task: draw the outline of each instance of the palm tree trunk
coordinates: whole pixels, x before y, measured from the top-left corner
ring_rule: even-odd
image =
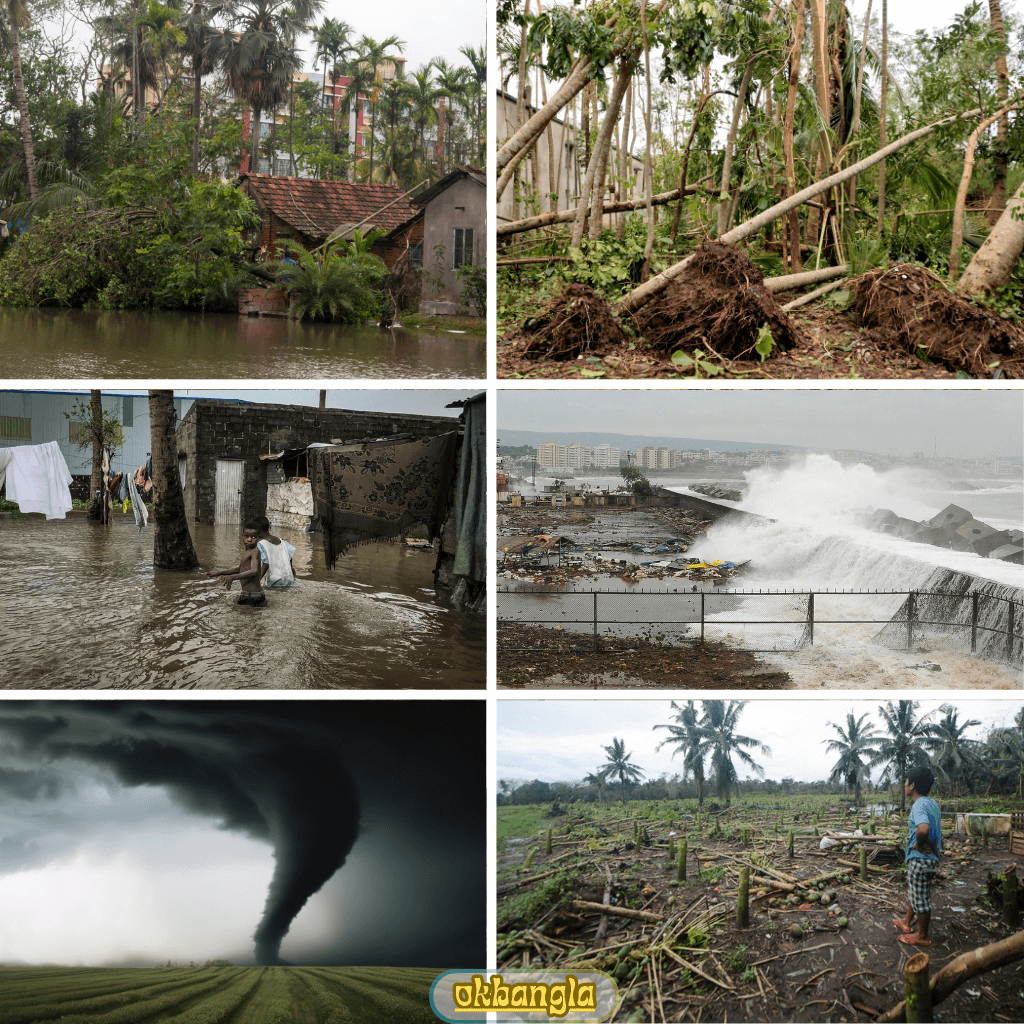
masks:
[[[748,59],[735,100],[731,124],[726,142],[718,210],[718,236],[725,234],[731,205],[730,183],[733,155],[739,126],[740,116],[744,106],[745,97],[752,77],[753,68],[756,58],[761,54],[754,54]]]
[[[19,27],[16,19],[12,17],[10,21],[11,27],[11,49],[13,72],[24,152],[30,201],[35,201],[38,196],[38,190],[34,149],[28,106],[24,86],[20,54],[20,42]]]
[[[261,111],[259,107],[253,107],[254,120],[252,144],[251,173],[259,174],[259,154],[261,119]]]
[[[1018,259],[1024,251],[1024,185],[1023,183],[969,264],[957,288],[957,293],[963,296],[976,296],[1007,283]]]
[[[879,108],[880,123],[879,148],[884,149],[886,145],[886,113],[888,78],[887,65],[888,28],[887,23],[887,0],[882,0],[882,39],[880,99]],[[879,163],[877,218],[877,236],[881,237],[884,225],[885,201],[885,159]]]
[[[195,136],[193,140],[191,170],[193,175],[198,174],[199,166],[200,144],[201,110],[201,76],[202,56],[197,54],[193,58],[193,107],[192,114],[195,125]]]
[[[150,390],[149,405],[153,467],[154,523],[154,567],[165,569],[195,569],[199,563],[189,533],[177,462],[177,450],[175,428],[175,415],[172,390]]]
[[[103,486],[103,467],[102,424],[103,420],[101,391],[95,388],[91,393],[91,422],[93,443],[90,482],[90,502],[88,510],[88,519],[99,519],[101,515],[101,503],[96,501],[96,496]]]
[[[289,172],[290,176],[295,176],[295,164],[293,134],[294,104],[294,81],[289,81],[289,109],[288,113],[289,121],[288,136],[289,158]]]
[[[796,182],[794,150],[795,109],[798,89],[804,27],[804,0],[792,0],[793,44],[790,60],[789,78],[783,132],[783,142],[786,182],[784,199],[794,195]],[[788,238],[791,273],[800,273],[802,269],[799,213],[795,208],[788,213]]]

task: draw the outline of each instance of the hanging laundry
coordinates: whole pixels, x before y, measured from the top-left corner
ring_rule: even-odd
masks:
[[[320,447],[309,451],[315,514],[322,524],[326,562],[330,569],[350,547],[365,543],[400,539],[403,533],[417,523],[427,525],[431,541],[439,531],[445,514],[458,434],[452,432],[420,440],[358,442],[344,445]]]
[[[486,473],[486,406],[482,400],[465,405],[465,429],[460,464],[455,493],[455,525],[457,541],[453,570],[455,574],[477,581],[485,581],[487,565],[486,546],[486,520],[487,496]]]
[[[140,531],[148,524],[148,513],[136,486],[134,479],[129,475],[127,475],[129,495],[137,527]]]
[[[6,480],[7,499],[17,503],[22,512],[42,512],[48,519],[64,519],[67,511],[73,507],[69,487],[72,477],[57,441],[39,445],[26,445],[0,451],[0,485]],[[3,453],[10,453],[6,460]]]

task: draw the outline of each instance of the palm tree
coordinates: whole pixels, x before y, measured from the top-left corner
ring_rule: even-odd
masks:
[[[428,63],[412,73],[411,77],[403,79],[404,92],[411,109],[411,114],[419,142],[421,160],[426,166],[425,131],[428,126],[436,122],[436,110],[434,106],[439,94],[431,78],[432,65]]]
[[[706,700],[701,702],[703,713],[699,724],[702,737],[710,742],[711,764],[719,797],[724,799],[727,806],[731,803],[731,788],[740,782],[733,760],[734,756],[761,777],[765,774],[763,767],[755,762],[744,748],[757,748],[766,756],[772,755],[769,747],[753,738],[735,734],[738,719],[747,701]]]
[[[690,700],[683,708],[673,701],[670,706],[678,712],[674,720],[680,724],[656,724],[653,729],[665,728],[673,734],[658,745],[656,751],[669,744],[676,745],[672,756],[679,752],[683,753],[684,780],[691,774],[698,789],[698,806],[702,809],[705,783],[705,758],[712,745],[710,740],[702,734],[698,721],[698,712],[694,701]]]
[[[855,719],[853,713],[848,713],[846,730],[834,723],[827,723],[839,734],[839,739],[823,740],[829,752],[839,752],[839,757],[832,769],[829,782],[833,784],[844,780],[846,787],[855,789],[855,803],[860,806],[862,781],[869,771],[869,765],[876,756],[874,733],[875,727],[871,724],[864,725],[869,713],[863,714],[859,719]]]
[[[405,43],[393,35],[379,42],[370,37],[364,35],[360,40],[358,47],[358,58],[360,63],[366,66],[370,74],[370,79],[373,84],[370,94],[371,113],[369,181],[373,179],[374,150],[374,134],[376,122],[376,111],[380,81],[380,70],[383,64],[391,61],[387,51],[393,48],[401,53]]]
[[[154,567],[164,569],[195,569],[199,563],[189,533],[177,462],[176,427],[172,390],[150,390],[149,395],[149,408],[153,465],[154,525]]]
[[[203,0],[194,0],[193,6],[187,16],[181,21],[180,26],[185,35],[185,40],[182,48],[191,61],[193,84],[192,118],[195,124],[195,136],[193,140],[191,170],[193,175],[197,174],[199,169],[201,114],[202,90],[202,78],[214,69],[215,63],[210,53],[210,46],[216,33],[209,21],[209,12],[205,9]]]
[[[451,150],[452,118],[452,108],[456,102],[463,103],[468,83],[469,70],[464,67],[454,67],[441,58],[435,58],[432,63],[437,73],[437,85],[438,95],[449,100],[448,116],[443,122],[439,115],[439,135],[444,136],[447,132],[447,140],[441,138],[442,146],[442,175],[451,169],[450,162],[453,156]]]
[[[383,85],[380,91],[379,109],[381,114],[382,132],[384,147],[382,162],[376,173],[376,180],[383,182],[396,182],[402,184],[402,167],[408,162],[409,144],[408,130],[402,131],[410,112],[410,107],[406,94],[404,77],[397,77]]]
[[[870,763],[870,768],[880,764],[885,765],[881,781],[887,784],[895,781],[900,791],[900,806],[901,814],[905,809],[905,794],[903,785],[909,768],[928,762],[922,743],[927,734],[926,715],[920,718],[914,716],[920,704],[912,700],[899,700],[895,705],[890,701],[878,709],[888,734],[878,740],[875,754]]]
[[[483,167],[486,162],[483,133],[487,74],[486,51],[484,45],[477,48],[470,46],[462,46],[458,51],[470,61],[471,67],[467,76],[471,87],[467,91],[467,99],[471,99],[475,108],[473,120],[478,165]]]
[[[213,47],[219,56],[225,71],[228,87],[251,106],[255,113],[255,128],[252,141],[252,163],[257,172],[261,112],[272,109],[286,98],[293,75],[301,66],[300,56],[288,40],[297,36],[322,9],[323,0],[291,0],[287,6],[284,0],[216,0],[210,16],[224,15],[230,27],[218,35]]]
[[[14,82],[19,116],[30,202],[34,202],[38,195],[33,138],[21,63],[20,38],[20,29],[28,26],[30,18],[26,0],[5,0],[0,10],[0,42],[11,49]]]
[[[342,110],[350,121],[350,135],[349,144],[352,157],[352,176],[355,180],[355,165],[356,157],[361,155],[361,144],[357,154],[358,134],[358,114],[360,103],[373,92],[374,84],[373,71],[356,57],[349,61],[344,70],[345,75],[350,79],[342,103]]]
[[[337,79],[343,75],[347,57],[355,51],[350,41],[350,36],[353,30],[346,22],[327,17],[312,36],[316,47],[314,61],[323,60],[325,88],[329,76],[332,86],[336,86]],[[334,90],[332,87],[331,101],[332,123],[332,152],[336,151],[337,107]]]
[[[141,34],[140,45],[147,55],[149,64],[153,69],[158,98],[155,109],[162,107],[167,94],[177,77],[180,61],[173,74],[168,74],[171,58],[177,52],[183,51],[187,41],[187,34],[177,23],[181,13],[177,8],[164,5],[155,0],[149,0],[147,7],[139,14],[136,24]],[[164,77],[164,87],[160,88],[160,77]]]
[[[644,773],[639,766],[632,764],[628,759],[633,755],[625,751],[624,741],[613,737],[613,744],[602,748],[610,760],[599,768],[599,772],[607,779],[613,779],[617,778],[622,788],[623,795],[622,800],[625,805],[628,784],[639,781],[643,777]]]
[[[603,802],[602,796],[604,787],[607,780],[603,772],[589,773],[583,780],[584,784],[595,786],[598,791],[598,795],[599,803]]]
[[[958,708],[951,705],[942,705],[939,710],[943,717],[939,722],[926,727],[927,737],[923,742],[930,752],[933,765],[944,782],[955,789],[964,783],[973,792],[973,771],[977,764],[976,742],[966,738],[965,734],[968,729],[981,724],[979,720],[958,721]]]

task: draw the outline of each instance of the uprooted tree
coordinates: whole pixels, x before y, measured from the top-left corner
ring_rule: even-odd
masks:
[[[905,41],[884,39],[882,62],[871,14],[857,25],[844,2],[793,0],[784,8],[764,0],[725,6],[686,0],[605,0],[568,9],[534,0],[507,0],[499,6],[499,56],[517,91],[499,113],[497,163],[499,212],[499,292],[512,320],[521,308],[527,334],[534,307],[557,322],[559,288],[571,284],[573,308],[588,287],[635,336],[632,318],[686,271],[703,240],[741,246],[759,267],[767,293],[787,286],[770,283],[807,270],[846,266],[853,275],[910,262],[926,267],[952,298],[958,265],[966,267],[956,293],[965,297],[1002,296],[998,316],[1009,316],[1007,348],[982,351],[971,366],[945,364],[975,374],[1024,362],[1023,293],[1024,222],[1011,212],[1023,202],[1019,193],[1006,207],[1002,183],[1024,170],[1024,133],[1020,130],[1024,61],[1012,52],[998,4],[974,5],[948,25]],[[896,321],[877,328],[915,355],[921,344]],[[531,343],[532,357],[573,358],[582,351],[562,339],[555,355]],[[586,331],[605,318],[587,292]],[[703,344],[710,357],[727,355]],[[952,321],[968,315],[957,305]]]

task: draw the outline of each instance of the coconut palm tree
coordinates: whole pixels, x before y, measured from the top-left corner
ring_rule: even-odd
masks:
[[[628,790],[628,784],[638,782],[644,774],[640,767],[628,761],[632,754],[625,751],[624,741],[613,737],[613,744],[602,748],[609,760],[597,770],[607,779],[618,779],[622,789],[623,795],[622,800],[625,805]]]
[[[483,128],[485,121],[484,115],[487,77],[486,50],[484,46],[477,48],[470,46],[462,46],[458,51],[470,61],[467,78],[467,97],[473,109],[473,124],[476,143],[475,149],[477,162],[480,167],[484,166],[486,161],[484,146]]]
[[[20,44],[20,30],[28,26],[30,19],[28,7],[26,0],[5,0],[0,7],[0,42],[10,49],[12,58],[13,76],[20,123],[28,188],[30,201],[34,202],[38,195],[33,137],[22,71]]]
[[[356,51],[350,40],[353,28],[339,19],[326,18],[314,33],[313,40],[316,46],[314,61],[319,60],[323,61],[325,86],[329,77],[332,85],[336,86],[337,80],[344,74],[348,57]],[[337,102],[332,88],[331,101],[332,125],[332,152],[336,152],[337,116]]]
[[[434,105],[439,95],[431,75],[432,63],[420,66],[412,75],[402,80],[405,96],[410,106],[410,111],[419,143],[420,157],[424,167],[427,163],[425,145],[425,131],[427,127],[436,122],[437,112]]]
[[[195,124],[195,136],[193,140],[192,150],[191,173],[197,175],[199,168],[202,89],[202,78],[214,70],[215,62],[210,53],[210,46],[216,33],[209,20],[209,10],[204,7],[204,0],[194,0],[193,4],[179,26],[186,36],[182,49],[191,62],[193,86],[192,118]]]
[[[864,725],[869,713],[863,714],[859,719],[855,719],[853,713],[848,713],[846,730],[835,723],[828,723],[839,735],[838,739],[823,740],[829,752],[838,752],[839,756],[831,771],[829,782],[834,784],[843,780],[848,788],[853,788],[855,792],[855,802],[859,807],[861,802],[861,788],[863,780],[869,776],[869,765],[876,756],[875,740],[874,736],[875,726],[870,724]]]
[[[965,737],[967,730],[982,723],[977,720],[959,721],[957,708],[951,705],[942,705],[939,710],[943,717],[939,722],[927,726],[927,738],[923,741],[931,755],[932,764],[943,782],[955,790],[965,785],[972,793],[974,789],[973,773],[977,766],[976,742]]]
[[[373,179],[374,152],[374,135],[376,124],[376,111],[381,81],[380,71],[383,65],[391,60],[387,51],[394,49],[401,53],[405,44],[395,34],[379,42],[365,35],[360,39],[357,50],[359,62],[367,67],[370,74],[370,79],[373,84],[370,94],[371,113],[369,181]]]
[[[199,563],[189,534],[177,461],[176,422],[172,390],[150,390],[149,395],[149,408],[153,465],[154,525],[154,567],[161,569],[194,569]]]
[[[683,753],[684,780],[691,774],[698,789],[698,806],[702,809],[705,783],[705,759],[712,744],[710,739],[704,736],[698,723],[698,714],[695,702],[690,699],[683,708],[673,701],[671,705],[676,711],[675,721],[680,724],[656,724],[653,729],[666,728],[673,734],[661,742],[655,749],[659,750],[665,745],[675,745],[672,756],[678,753]]]
[[[353,167],[352,174],[354,180],[356,176],[355,168],[356,158],[362,155],[362,146],[358,137],[358,112],[360,105],[373,91],[375,82],[374,74],[367,64],[355,57],[345,66],[344,73],[349,80],[341,106],[343,112],[357,128],[354,132],[350,131],[349,143],[353,159],[352,163]]]
[[[147,6],[140,11],[136,23],[140,36],[140,46],[146,54],[149,64],[154,70],[154,79],[158,98],[154,110],[160,110],[171,87],[176,80],[180,69],[180,61],[172,68],[172,58],[182,53],[187,41],[187,34],[177,23],[181,15],[177,8],[159,3],[158,0],[149,0]],[[163,88],[159,86],[163,78]]]
[[[702,715],[699,725],[702,737],[710,742],[711,766],[715,781],[717,794],[728,806],[731,801],[731,790],[739,781],[733,758],[737,759],[761,777],[765,774],[763,767],[754,761],[745,748],[756,748],[767,757],[771,755],[770,747],[753,738],[736,734],[736,729],[739,717],[747,701],[706,700],[702,702]]]
[[[439,116],[439,133],[448,137],[442,140],[442,175],[450,170],[454,157],[452,150],[452,131],[453,121],[452,110],[455,104],[463,104],[469,82],[469,70],[464,67],[455,67],[442,58],[435,58],[432,63],[437,73],[437,86],[438,96],[449,100],[448,116],[442,122]]]
[[[926,715],[920,718],[915,717],[919,702],[911,700],[899,700],[895,705],[890,701],[878,708],[888,735],[878,739],[875,753],[869,766],[885,765],[881,779],[886,784],[895,782],[900,791],[900,806],[901,814],[905,809],[905,794],[903,785],[908,769],[927,762],[927,755],[922,745],[927,733]]]
[[[252,163],[257,171],[261,112],[272,109],[285,99],[294,73],[302,67],[296,48],[287,41],[298,36],[322,9],[324,0],[257,0],[215,0],[210,17],[223,16],[229,27],[217,36],[211,47],[222,63],[229,88],[248,103],[255,113],[255,128],[252,141]]]
[[[583,780],[584,784],[596,787],[598,794],[599,803],[603,802],[603,790],[607,780],[603,772],[599,772],[593,773],[589,773]]]

